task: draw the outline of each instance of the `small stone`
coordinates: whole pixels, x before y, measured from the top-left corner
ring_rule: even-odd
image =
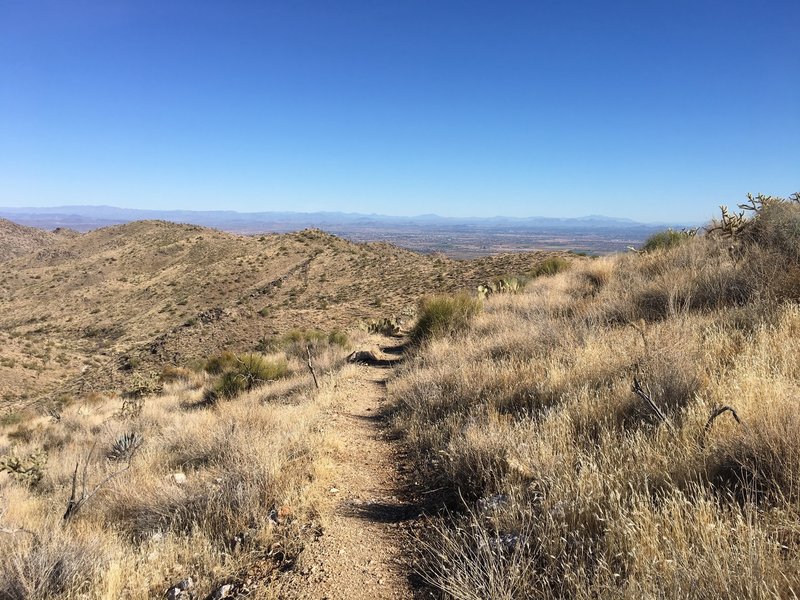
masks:
[[[339,492],[338,488],[334,487],[330,488],[330,494],[335,494],[339,493]]]
[[[216,590],[212,596],[211,595],[211,600],[222,600],[226,598],[233,598],[234,584],[225,584]]]
[[[167,590],[165,594],[166,600],[189,600],[193,597],[189,590],[195,585],[191,577],[187,577],[186,579],[180,581]]]

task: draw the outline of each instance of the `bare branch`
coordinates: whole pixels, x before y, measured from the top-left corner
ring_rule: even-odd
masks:
[[[312,375],[316,389],[320,388],[315,370],[313,366],[310,345],[306,346],[308,360],[307,361],[307,365]]]
[[[113,472],[107,476],[94,487],[91,492],[87,492],[87,488],[88,474],[87,476],[88,465],[96,445],[96,440],[84,461],[81,486],[82,490],[80,499],[76,497],[79,463],[76,463],[72,481],[71,493],[63,519],[66,523],[71,520],[88,500],[89,500],[102,488],[112,480],[121,474],[130,469],[135,450],[129,455],[128,462],[124,467]]]
[[[700,447],[705,448],[705,439],[715,420],[720,416],[726,412],[730,412],[737,423],[738,424],[746,429],[749,429],[745,423],[740,418],[734,408],[728,405],[726,405],[712,411],[703,430],[700,442]]]
[[[670,430],[674,433],[674,427],[663,412],[652,399],[650,394],[643,389],[638,379],[634,377],[634,382],[631,390],[644,401],[646,405],[657,418],[668,426]]]

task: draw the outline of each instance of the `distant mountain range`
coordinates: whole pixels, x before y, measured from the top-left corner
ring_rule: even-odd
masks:
[[[593,215],[576,218],[527,217],[523,218],[499,216],[484,218],[445,217],[429,214],[408,217],[340,212],[299,212],[279,211],[257,212],[169,210],[153,210],[120,208],[109,206],[90,206],[75,205],[51,207],[0,207],[0,216],[28,225],[44,228],[67,227],[85,231],[104,226],[151,219],[193,224],[242,233],[271,232],[286,232],[309,227],[358,229],[365,228],[372,230],[379,228],[398,229],[435,228],[440,229],[471,230],[484,228],[508,230],[613,228],[620,229],[686,226],[681,223],[646,224],[627,219]]]

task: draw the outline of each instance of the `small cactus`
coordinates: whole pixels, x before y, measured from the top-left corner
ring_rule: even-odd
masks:
[[[400,332],[400,326],[396,318],[385,318],[371,321],[367,324],[367,332],[379,334],[390,336],[393,335],[398,335]]]
[[[13,454],[0,457],[0,472],[8,472],[10,476],[19,482],[32,486],[36,485],[43,478],[44,470],[48,457],[46,451],[41,451],[30,454],[25,460]]]
[[[477,288],[478,296],[483,299],[493,294],[498,293],[516,294],[522,290],[527,282],[525,279],[513,276],[506,276],[481,284]]]

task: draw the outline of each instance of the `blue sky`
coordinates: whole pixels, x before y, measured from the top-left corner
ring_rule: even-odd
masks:
[[[138,208],[266,210],[336,210],[404,215],[428,213],[457,216],[573,216],[601,214],[647,220],[703,220],[713,215],[719,203],[734,204],[750,191],[784,195],[800,190],[800,54],[797,44],[800,1],[681,0],[476,2],[414,1],[179,1],[157,2],[0,0],[0,206],[103,204]]]

